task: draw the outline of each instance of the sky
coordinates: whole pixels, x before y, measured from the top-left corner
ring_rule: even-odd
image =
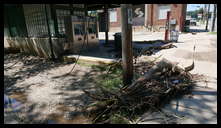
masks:
[[[203,5],[205,4],[188,4],[187,7],[187,11],[193,11],[198,9],[198,5],[200,8],[205,6]],[[213,9],[213,5],[211,3],[210,5],[210,11],[214,10]]]

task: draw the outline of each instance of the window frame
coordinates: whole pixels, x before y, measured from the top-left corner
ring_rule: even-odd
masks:
[[[71,14],[71,10],[67,9],[55,9],[56,16],[57,22],[58,34],[61,35],[65,35],[65,21],[64,21],[66,16],[70,16]]]
[[[45,10],[45,4],[29,4],[27,5],[23,5],[24,14],[25,20],[27,31],[28,37],[43,37],[48,36],[47,24]]]
[[[171,11],[171,5],[158,5],[158,15],[157,18],[158,20],[164,20],[167,19],[167,11],[169,10],[169,11]],[[164,7],[164,14],[161,14],[162,11],[159,10],[162,9]],[[168,8],[165,9],[165,7],[169,7],[169,9]],[[168,10],[165,12],[165,10]],[[161,15],[164,15],[164,16],[161,16]],[[160,16],[161,16],[161,17]]]
[[[112,22],[117,22],[117,11],[116,10],[112,10],[110,11],[109,12],[109,21]],[[111,14],[113,16],[114,13],[114,21],[111,17]]]

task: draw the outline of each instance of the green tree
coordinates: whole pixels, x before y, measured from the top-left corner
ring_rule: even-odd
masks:
[[[191,18],[195,18],[198,19],[198,14],[203,14],[204,12],[203,8],[199,8],[198,10],[190,11],[187,12],[187,15],[191,16]]]

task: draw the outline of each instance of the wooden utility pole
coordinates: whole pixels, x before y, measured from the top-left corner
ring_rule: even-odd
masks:
[[[210,4],[208,6],[207,17],[206,24],[206,28],[204,29],[208,30],[208,26],[209,18]]]
[[[133,60],[132,43],[132,5],[130,4],[121,4],[121,20],[122,38],[122,54],[123,72],[123,80],[124,86],[131,84],[133,77]]]

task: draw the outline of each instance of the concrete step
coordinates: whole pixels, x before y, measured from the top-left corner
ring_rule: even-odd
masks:
[[[98,57],[84,56],[80,56],[79,59],[81,61],[91,62],[101,64],[99,63],[108,64],[113,63],[118,61],[115,59],[100,58]],[[69,56],[64,56],[64,61],[73,61],[74,62],[78,57],[78,55],[67,55]]]

